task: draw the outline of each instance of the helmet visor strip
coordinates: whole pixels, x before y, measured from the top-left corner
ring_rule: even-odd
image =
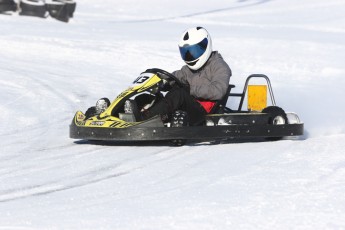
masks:
[[[198,43],[193,45],[189,45],[181,47],[179,47],[181,56],[184,61],[193,61],[199,58],[206,50],[208,44],[208,40],[209,39],[205,38],[203,40]]]

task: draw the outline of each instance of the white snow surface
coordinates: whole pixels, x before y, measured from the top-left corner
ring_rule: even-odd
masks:
[[[211,1],[153,0],[82,0],[77,2],[75,17],[67,24],[49,18],[45,19],[13,15],[0,15],[0,211],[0,229],[245,229],[345,229],[345,91],[345,0],[215,0]],[[178,40],[183,30],[193,26],[203,26],[211,33],[215,50],[219,51],[232,68],[231,83],[236,85],[235,92],[241,92],[246,76],[253,73],[264,73],[270,77],[277,104],[286,110],[296,112],[305,124],[305,135],[301,138],[270,142],[254,142],[190,143],[182,147],[172,147],[165,143],[91,143],[69,139],[69,125],[77,109],[84,111],[102,97],[114,98],[134,80],[144,69],[156,67],[172,71],[180,68],[183,64],[177,49]],[[228,106],[236,106],[238,102],[231,101]]]

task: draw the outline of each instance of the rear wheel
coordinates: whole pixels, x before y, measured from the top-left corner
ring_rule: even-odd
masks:
[[[286,114],[284,110],[282,108],[275,106],[269,106],[262,110],[263,113],[267,113],[269,116],[268,123],[274,125],[283,125],[288,123],[288,119]],[[272,141],[274,141],[282,139],[282,137],[268,137],[265,139]]]

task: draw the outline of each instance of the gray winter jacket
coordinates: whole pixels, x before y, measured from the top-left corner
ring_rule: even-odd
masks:
[[[187,65],[183,66],[181,70],[178,70],[172,73],[184,84],[188,84],[190,87],[190,94],[198,99],[213,100],[219,100],[225,95],[228,88],[230,77],[232,74],[231,70],[227,63],[223,60],[222,56],[216,51],[213,51],[209,59],[205,65],[200,69],[196,71],[192,71]]]

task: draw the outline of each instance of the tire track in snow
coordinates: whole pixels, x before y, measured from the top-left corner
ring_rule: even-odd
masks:
[[[47,181],[43,184],[33,183],[33,184],[10,189],[0,191],[0,203],[5,202],[37,196],[50,194],[67,190],[74,189],[94,184],[100,182],[127,174],[131,171],[129,170],[117,170],[121,163],[111,164],[107,166],[103,164],[99,167],[96,167],[88,171],[78,170],[78,174],[74,175],[67,175],[62,177],[62,178],[51,181]],[[27,168],[23,168],[19,169],[16,175],[12,174],[8,175],[15,178],[21,175],[26,175],[32,173],[39,172],[43,172],[48,169],[48,171],[53,170],[57,170],[56,168],[65,166],[65,164],[52,165],[51,164],[38,168],[32,165],[28,166]],[[92,151],[81,153],[84,155],[96,154],[105,149],[97,149]],[[74,155],[70,157],[77,157],[76,162],[80,158],[74,154]],[[75,162],[72,162],[70,167],[74,167],[73,166]],[[44,163],[48,160],[43,160]],[[65,161],[61,162],[64,163]],[[3,177],[0,178],[4,179]]]
[[[206,163],[209,161],[203,158],[196,160],[189,160],[189,158],[200,158],[200,149],[192,149],[187,145],[182,147],[174,147],[167,150],[160,151],[155,154],[155,160],[151,162],[148,166],[154,166],[154,164],[160,165],[175,164],[181,162],[185,162],[185,164],[179,165],[175,167],[176,171],[172,172],[165,172],[164,174],[160,174],[157,178],[153,180],[151,179],[150,183],[143,184],[137,185],[141,187],[136,188],[136,185],[132,185],[135,187],[131,190],[135,191],[134,194],[127,195],[124,197],[118,198],[115,200],[121,200],[125,199],[132,200],[138,199],[145,197],[150,197],[161,194],[165,194],[176,191],[184,190],[190,188],[192,185],[188,182],[179,183],[178,185],[175,183],[170,183],[174,180],[179,178],[183,178],[186,173],[188,173],[196,168],[200,167],[200,164]],[[171,153],[162,158],[157,159],[157,154],[165,154],[167,153]],[[207,146],[202,149],[207,152],[213,146]],[[196,184],[199,184],[199,181],[195,181]],[[186,150],[182,150],[183,147]]]
[[[78,188],[106,181],[138,171],[151,166],[154,164],[160,164],[164,161],[167,161],[179,155],[174,149],[168,148],[170,149],[159,150],[149,155],[141,157],[135,156],[116,163],[116,164],[102,165],[91,170],[81,172],[77,175],[62,178],[59,180],[49,181],[44,184],[36,184],[0,191],[0,203],[37,196],[45,195]],[[97,149],[91,152],[91,154],[98,154],[95,152],[104,151],[104,149]],[[26,170],[21,170],[19,171],[26,174],[31,172]],[[163,157],[157,159],[157,155],[165,153]],[[172,153],[167,155],[166,153],[172,151]],[[119,171],[118,168],[125,168]],[[39,171],[43,169],[34,169]],[[66,184],[65,178],[68,180]],[[89,152],[83,154],[90,154]],[[31,169],[32,167],[27,168]],[[146,159],[151,158],[153,159]]]
[[[128,171],[122,171],[124,172],[120,172],[108,175],[100,178],[68,185],[61,185],[57,183],[54,183],[42,185],[37,185],[19,189],[20,190],[6,191],[4,193],[0,193],[0,203],[31,197],[36,196],[45,195],[62,191],[68,190],[85,186],[97,183],[106,180],[118,177],[125,175],[129,173]]]
[[[40,119],[37,124],[28,125],[24,127],[22,126],[19,128],[9,131],[0,134],[0,136],[11,135],[19,133],[31,132],[37,130],[43,130],[39,135],[43,135],[49,130],[49,126],[60,123],[64,123],[66,120],[66,115],[62,116],[57,116],[54,113],[55,110],[49,111],[49,109],[53,107],[46,103],[49,103],[67,106],[72,111],[74,107],[73,106],[75,102],[71,100],[68,96],[70,92],[67,92],[62,89],[58,88],[59,84],[58,83],[56,88],[52,85],[56,82],[51,80],[54,77],[59,77],[51,73],[46,76],[48,80],[44,80],[41,78],[35,76],[40,75],[40,70],[33,71],[33,69],[25,70],[17,69],[12,71],[16,74],[20,73],[27,81],[34,82],[36,85],[30,85],[26,87],[31,87],[31,90],[27,89],[26,93],[15,98],[7,103],[8,104],[14,103],[20,99],[25,97],[29,92],[34,92],[36,98],[42,98],[44,105],[47,108],[46,113],[35,117]],[[55,100],[50,101],[44,100],[48,97]],[[65,110],[67,109],[62,107],[61,110]],[[46,121],[48,121],[48,126]],[[27,103],[31,103],[30,101]]]

